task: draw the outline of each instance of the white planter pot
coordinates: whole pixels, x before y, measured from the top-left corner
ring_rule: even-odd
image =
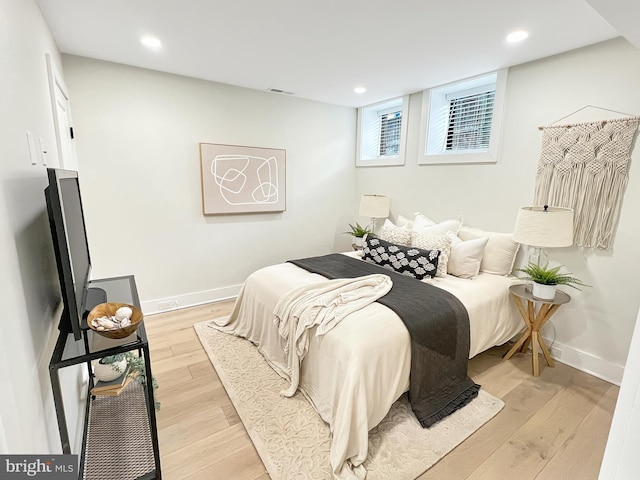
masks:
[[[353,244],[358,247],[362,247],[363,245],[363,238],[361,237],[353,237]]]
[[[532,293],[533,297],[543,300],[554,300],[556,293],[557,285],[545,285],[533,282],[533,286]]]
[[[107,382],[115,379],[122,375],[126,369],[127,363],[125,359],[110,364],[103,364],[99,363],[99,360],[94,360],[92,364],[96,380]]]

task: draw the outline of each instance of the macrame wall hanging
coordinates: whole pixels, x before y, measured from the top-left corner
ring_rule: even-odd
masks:
[[[574,242],[577,246],[609,250],[613,245],[613,237],[620,211],[623,196],[628,180],[631,148],[640,118],[636,117],[563,125],[553,125],[541,127],[543,131],[541,152],[536,174],[535,205],[549,205],[572,208],[574,212]]]

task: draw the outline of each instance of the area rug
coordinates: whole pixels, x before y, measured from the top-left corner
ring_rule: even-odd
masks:
[[[315,479],[332,479],[329,457],[331,434],[328,426],[300,392],[288,399],[278,394],[288,383],[270,367],[252,343],[242,338],[220,332],[208,326],[208,320],[194,325],[195,330],[221,380],[272,480]],[[368,480],[414,480],[498,413],[505,406],[502,401],[481,389],[478,397],[469,404],[429,429],[422,429],[412,412],[405,395],[395,402],[387,416],[369,434],[369,454],[365,464]]]

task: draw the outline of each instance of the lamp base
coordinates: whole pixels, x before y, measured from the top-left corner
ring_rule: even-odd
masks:
[[[529,262],[537,265],[538,266],[546,266],[548,263],[548,257],[544,248],[538,247],[534,247],[530,253],[528,259]]]
[[[546,266],[548,263],[548,257],[544,248],[538,247],[533,247],[529,254],[528,261],[530,263],[532,263],[538,266]],[[532,292],[533,286],[533,282],[528,280],[524,288],[528,292]]]

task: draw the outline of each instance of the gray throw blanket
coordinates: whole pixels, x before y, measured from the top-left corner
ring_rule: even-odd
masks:
[[[376,301],[391,309],[402,319],[411,336],[411,365],[409,399],[414,412],[422,427],[429,427],[465,405],[477,396],[480,386],[474,383],[467,375],[470,336],[468,313],[460,301],[453,295],[441,289],[376,265],[341,254],[330,254],[323,256],[288,261],[302,268],[330,279],[341,278],[351,278],[378,273],[389,275],[393,283],[391,291]]]

